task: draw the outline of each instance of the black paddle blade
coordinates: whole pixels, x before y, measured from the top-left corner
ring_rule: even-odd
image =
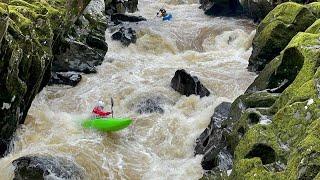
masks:
[[[112,96],[111,99],[111,107],[112,117],[113,119],[113,110],[114,102]]]

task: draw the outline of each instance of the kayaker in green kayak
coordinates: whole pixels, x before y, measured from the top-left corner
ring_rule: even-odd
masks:
[[[94,116],[82,122],[82,126],[85,128],[95,129],[104,132],[111,132],[118,131],[122,129],[126,128],[134,121],[130,118],[122,118],[106,117],[111,114],[113,115],[113,104],[114,106],[113,98],[111,98],[111,112],[105,111],[104,110],[105,103],[104,102],[100,100],[97,104],[92,111],[92,115]]]
[[[92,111],[92,113],[93,117],[98,118],[104,118],[110,115],[111,113],[112,115],[112,112],[104,111],[104,109],[105,103],[103,101],[99,100],[97,104]]]

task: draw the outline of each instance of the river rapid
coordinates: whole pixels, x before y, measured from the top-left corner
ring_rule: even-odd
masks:
[[[230,102],[243,93],[256,76],[248,72],[246,68],[251,51],[251,44],[255,28],[250,21],[231,18],[213,18],[205,15],[195,0],[139,0],[139,11],[133,14],[145,17],[148,21],[130,25],[137,31],[138,39],[136,44],[132,44],[128,47],[124,47],[118,42],[111,40],[111,33],[107,29],[106,38],[109,48],[103,64],[99,66],[97,74],[83,75],[83,79],[78,86],[72,88],[67,86],[53,86],[47,87],[35,98],[25,123],[18,130],[11,149],[8,155],[0,160],[0,179],[13,179],[13,168],[10,162],[22,156],[42,154],[66,158],[74,162],[85,171],[85,179],[199,179],[204,173],[201,166],[202,156],[194,156],[195,140],[207,126],[216,106],[224,101]],[[110,96],[114,99],[114,113],[116,117],[133,117],[137,120],[128,128],[115,133],[102,133],[81,128],[80,121],[88,117],[97,100],[102,99],[110,106]],[[211,91],[211,95],[200,99],[198,96],[183,96],[173,90],[170,86],[171,79],[174,75],[175,71],[183,68],[193,75],[197,76],[204,85]],[[164,110],[163,114],[158,113],[142,114],[137,113],[137,105],[148,98],[157,99]],[[156,12],[162,7],[173,14],[173,21],[165,22],[155,17]]]

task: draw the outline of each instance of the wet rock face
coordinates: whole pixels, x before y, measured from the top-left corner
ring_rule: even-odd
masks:
[[[226,144],[226,139],[224,135],[226,130],[226,126],[222,127],[222,125],[228,117],[232,103],[224,102],[215,108],[213,116],[211,117],[211,121],[208,127],[200,136],[196,141],[195,154],[203,154],[204,156],[202,162],[202,166],[204,170],[213,170],[217,172],[223,170],[227,170],[232,168],[232,156],[230,152],[226,148],[227,142]]]
[[[103,62],[105,54],[107,50],[107,46],[104,39],[92,39],[95,37],[92,37],[90,42],[85,44],[85,43],[70,39],[66,38],[62,44],[61,42],[60,53],[56,54],[53,62],[52,69],[53,72],[64,72],[71,71],[87,73],[95,73],[96,69],[95,67],[99,65]],[[99,42],[104,45],[98,47],[90,47],[88,44],[93,43],[95,40]],[[96,43],[97,46],[100,44]],[[100,49],[100,47],[103,48],[104,49]]]
[[[79,0],[75,1],[63,0],[58,3],[51,2],[45,3],[36,0],[31,2],[19,1],[2,2],[0,6],[0,64],[0,141],[1,157],[6,150],[13,134],[19,124],[23,123],[33,100],[36,95],[48,81],[46,78],[50,71],[54,47],[58,45],[55,38],[64,33],[75,21],[89,2],[88,0]],[[63,18],[67,16],[70,18]]]
[[[107,23],[110,18],[112,21],[116,21],[116,25],[122,21],[136,22],[146,20],[145,18],[121,14],[121,13],[137,11],[137,5],[138,1],[120,1],[116,0],[110,1],[93,0],[85,10],[83,15],[79,18],[74,26],[60,39],[59,46],[54,49],[54,59],[52,67],[52,71],[55,73],[66,72],[70,71],[88,73],[96,73],[96,66],[101,65],[108,49],[108,45],[105,41],[105,32],[108,26]],[[130,28],[121,28],[113,37],[115,39],[120,41],[127,46],[131,43],[135,43],[137,38],[134,30]],[[64,78],[57,80],[57,75],[50,81],[51,83],[74,84],[73,82]],[[105,8],[111,11],[106,14],[111,16],[106,18],[105,12]]]
[[[279,1],[273,2],[275,1],[261,0],[244,0],[246,1],[241,1],[241,5],[243,8],[244,13],[249,17],[253,19],[255,22],[259,22],[274,8],[279,4],[283,2],[284,1]]]
[[[256,22],[259,22],[263,20],[268,14],[270,12],[278,5],[288,2],[287,0],[270,1],[266,0],[243,0],[239,1],[235,0],[200,0],[200,4],[201,4],[200,8],[204,10],[205,14],[215,16],[245,16],[252,19]],[[296,0],[291,1],[303,4],[315,2],[317,2],[316,0],[306,1]]]
[[[49,82],[49,85],[58,84],[62,84],[66,85],[75,86],[81,81],[82,77],[79,73],[71,72],[59,72],[55,73],[53,72],[51,76],[51,78]]]
[[[5,154],[8,148],[9,144],[10,143],[4,140],[1,140],[0,138],[0,154],[3,155]]]
[[[112,35],[112,39],[115,40],[120,41],[124,46],[128,46],[132,43],[136,43],[137,38],[136,33],[132,28],[129,28],[121,27],[119,31],[118,31]]]
[[[241,13],[241,7],[239,1],[235,0],[200,0],[200,4],[201,4],[200,8],[204,10],[205,14],[209,15],[218,16],[233,16],[240,15]]]
[[[110,3],[106,5],[106,6],[105,10],[106,14],[110,15],[118,13],[124,14],[126,12],[132,13],[138,10],[137,8],[138,2],[138,0],[108,0]]]
[[[26,156],[13,161],[12,163],[15,168],[14,173],[14,180],[35,180],[46,179],[50,176],[51,178],[55,177],[61,179],[84,179],[84,170],[80,168],[75,164],[72,161],[60,158],[53,157],[37,156]]]
[[[183,69],[176,71],[174,76],[171,81],[171,87],[178,92],[183,95],[189,96],[193,94],[195,95],[199,95],[201,97],[208,96],[210,95],[210,91],[205,87],[203,85],[196,76],[192,76],[189,74]]]
[[[137,105],[137,109],[136,111],[141,114],[154,113],[164,113],[164,111],[162,107],[161,107],[163,102],[162,102],[163,100],[159,97],[155,97],[157,98],[149,98],[142,101]]]
[[[141,16],[135,16],[123,14],[116,13],[118,14],[115,14],[111,15],[111,21],[115,21],[113,22],[118,23],[119,21],[126,22],[135,22],[146,21],[146,18],[145,18]]]
[[[107,28],[107,18],[100,11],[100,14],[91,14],[90,8],[96,4],[91,3],[85,11],[83,15],[79,17],[74,26],[72,26],[68,32],[67,31],[61,39],[60,37],[59,46],[54,49],[54,59],[52,67],[52,72],[64,72],[71,71],[87,73],[95,73],[96,69],[95,67],[101,64],[108,49],[108,45],[105,41],[105,31]]]

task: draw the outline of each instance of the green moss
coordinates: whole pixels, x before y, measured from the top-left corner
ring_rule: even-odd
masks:
[[[290,24],[296,20],[296,18],[301,11],[305,8],[304,6],[297,3],[289,2],[288,3],[284,3],[278,6],[272,10],[272,12],[267,15],[261,23],[258,28],[258,32],[260,32],[270,23],[275,21],[275,20],[283,22],[285,24]]]
[[[320,98],[319,82],[320,72],[320,53],[319,44],[320,34],[304,33],[298,33],[290,42],[277,58],[274,59],[261,74],[249,89],[253,92],[255,85],[259,91],[266,89],[270,84],[272,77],[284,78],[289,79],[293,73],[293,79],[277,99],[268,113],[273,114],[272,123],[267,125],[255,124],[250,124],[250,113],[259,113],[259,106],[251,106],[251,109],[247,109],[238,120],[233,127],[233,134],[242,126],[245,130],[245,134],[234,142],[238,143],[235,149],[235,153],[234,170],[232,176],[238,179],[311,179],[319,177],[320,167]],[[275,161],[283,163],[286,167],[279,172],[269,169],[267,164],[262,163],[264,157],[258,155],[254,150],[260,144],[264,145],[274,152],[275,156]],[[302,66],[296,71],[291,71],[298,66]],[[235,134],[232,139],[236,139]],[[233,146],[230,142],[228,146]],[[252,104],[256,103],[253,100]]]
[[[318,34],[320,33],[320,19],[319,19],[313,23],[305,32],[307,33]]]
[[[279,99],[278,99],[274,108],[278,109],[285,106],[291,98],[300,94],[299,88],[305,84],[305,82],[307,82],[312,79],[314,75],[316,70],[316,66],[318,65],[319,49],[315,48],[317,47],[319,43],[318,39],[320,38],[320,34],[299,33],[299,34],[294,37],[282,54],[284,54],[285,53],[287,49],[294,48],[298,50],[302,55],[304,59],[304,63],[302,68],[299,72],[293,83],[284,91]],[[288,61],[292,60],[290,56],[286,56],[289,58],[287,59],[282,59],[282,61]]]
[[[316,2],[308,4],[305,6],[318,18],[320,18],[320,2]]]
[[[255,71],[260,71],[273,59],[287,46],[290,41],[298,32],[302,32],[306,30],[316,19],[315,15],[305,6],[296,3],[288,2],[289,3],[284,3],[278,6],[268,14],[264,20],[260,24],[257,29],[257,33],[253,41],[253,51],[249,61],[249,68]]]

